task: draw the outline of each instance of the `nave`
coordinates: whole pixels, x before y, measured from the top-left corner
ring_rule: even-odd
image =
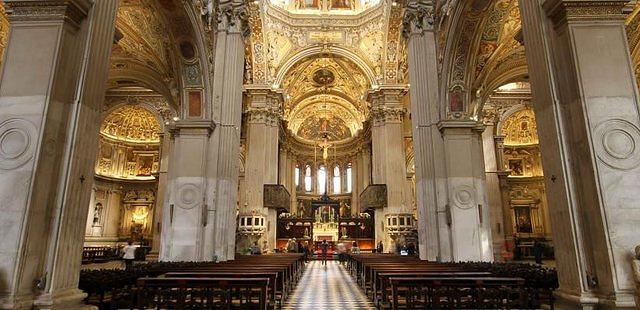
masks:
[[[338,261],[328,261],[325,266],[318,260],[309,262],[302,277],[293,293],[285,303],[283,309],[375,309],[374,305],[369,301],[362,291],[353,280],[345,268]]]

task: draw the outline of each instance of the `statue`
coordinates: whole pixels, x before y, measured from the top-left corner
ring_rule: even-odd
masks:
[[[340,213],[340,217],[343,218],[349,217],[351,213],[350,206],[343,201],[340,202],[340,207],[339,211]]]
[[[102,212],[103,207],[101,203],[97,203],[95,207],[94,207],[93,226],[96,226],[100,224],[100,223]]]
[[[640,304],[640,245],[639,245],[635,247],[635,259],[632,260],[632,265],[635,283],[636,286],[635,299],[636,304]]]

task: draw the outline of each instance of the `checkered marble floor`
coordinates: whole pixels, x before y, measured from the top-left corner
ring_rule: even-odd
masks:
[[[326,266],[322,265],[321,261],[312,261],[307,266],[302,278],[293,293],[284,304],[283,309],[376,309],[373,305],[367,298],[348,273],[337,261],[328,261]]]

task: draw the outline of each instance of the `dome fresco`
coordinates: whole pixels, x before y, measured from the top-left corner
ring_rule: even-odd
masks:
[[[129,142],[140,143],[160,143],[159,134],[161,128],[154,114],[143,107],[131,105],[126,105],[115,110],[108,115],[103,122],[100,131],[101,134],[112,139]]]

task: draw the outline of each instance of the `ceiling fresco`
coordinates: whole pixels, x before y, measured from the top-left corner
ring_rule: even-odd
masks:
[[[288,127],[292,133],[309,142],[316,141],[341,141],[351,138],[362,128],[369,112],[367,104],[363,99],[365,93],[370,86],[366,76],[358,66],[345,58],[339,57],[311,57],[297,63],[286,75],[282,85],[286,93],[286,99],[284,105],[284,117],[288,122]]]

